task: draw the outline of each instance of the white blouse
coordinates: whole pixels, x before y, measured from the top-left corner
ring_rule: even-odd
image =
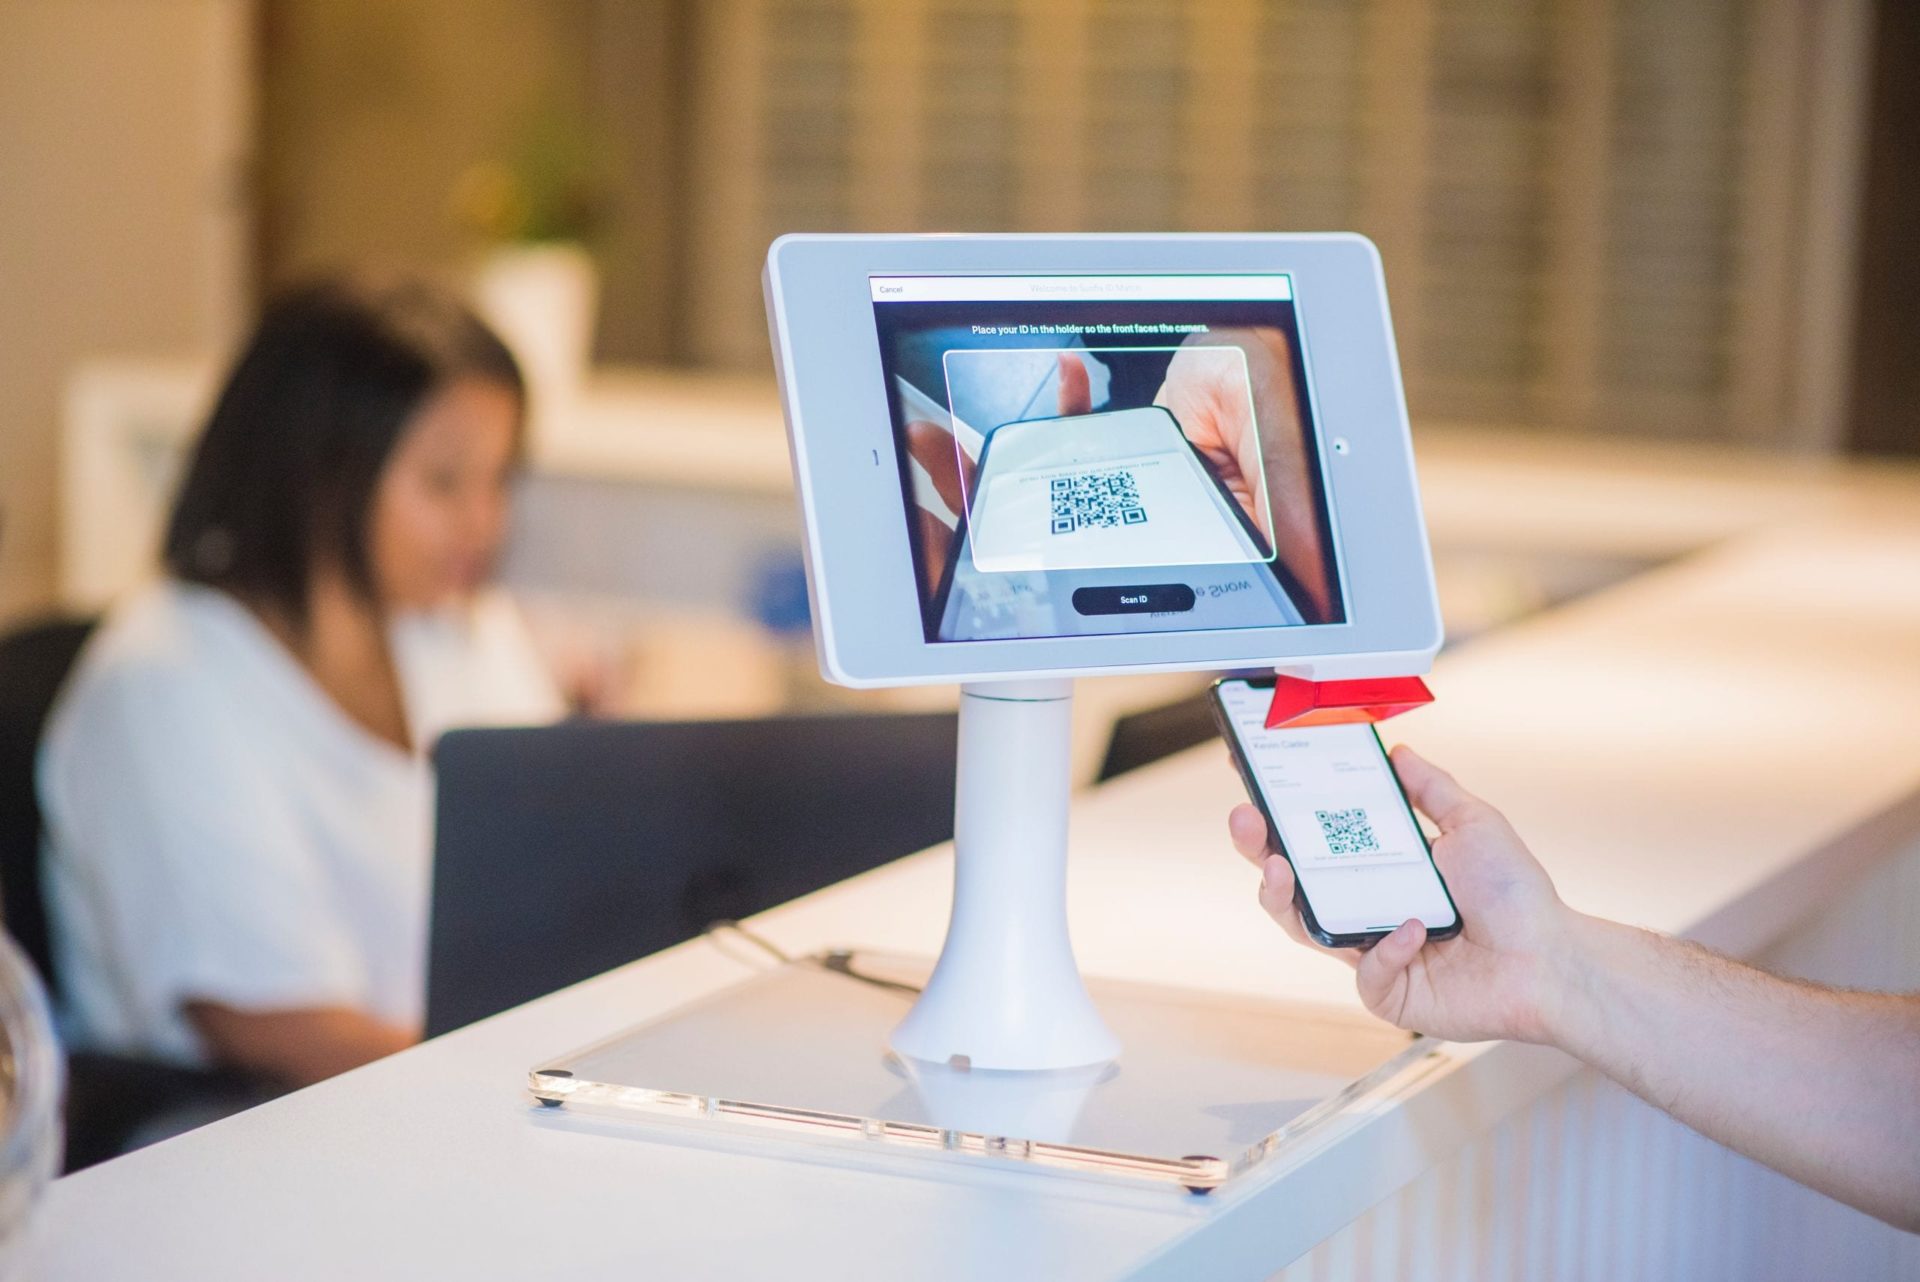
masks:
[[[195,1064],[206,1058],[182,1007],[194,999],[259,1011],[343,1004],[416,1029],[422,1020],[434,786],[427,758],[399,750],[351,720],[246,607],[219,590],[167,580],[144,589],[113,610],[87,645],[50,718],[37,768],[46,831],[45,868],[65,1031],[71,1043]],[[489,592],[461,612],[396,621],[391,640],[409,724],[423,748],[454,725],[531,723],[556,719],[563,707],[517,612],[503,595]]]

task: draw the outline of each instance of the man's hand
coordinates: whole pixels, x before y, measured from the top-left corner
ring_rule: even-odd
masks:
[[[1545,873],[1499,813],[1463,790],[1451,777],[1402,746],[1392,759],[1411,800],[1441,829],[1432,849],[1464,921],[1456,938],[1428,942],[1418,921],[1405,923],[1366,952],[1332,950],[1356,970],[1359,994],[1370,1010],[1402,1027],[1460,1041],[1506,1038],[1556,1045],[1699,1132],[1909,1232],[1920,1232],[1920,1164],[1913,1141],[1920,1124],[1920,994],[1852,992],[1776,977],[1680,940],[1573,912],[1560,901]],[[1283,858],[1271,851],[1260,812],[1243,804],[1228,818],[1235,846],[1262,870],[1261,903],[1296,940],[1310,944],[1293,902],[1294,881]]]
[[[1547,875],[1499,812],[1462,789],[1450,776],[1403,745],[1393,752],[1393,765],[1413,804],[1439,827],[1432,851],[1462,918],[1462,932],[1454,938],[1428,942],[1422,923],[1410,919],[1368,950],[1323,949],[1355,968],[1359,995],[1371,1012],[1401,1027],[1456,1041],[1497,1039],[1547,1041],[1566,961],[1564,953],[1576,916],[1560,901]],[[1293,939],[1319,949],[1306,932],[1295,903],[1295,881],[1286,860],[1272,849],[1265,819],[1255,807],[1242,804],[1228,816],[1235,847],[1262,872],[1259,901]]]

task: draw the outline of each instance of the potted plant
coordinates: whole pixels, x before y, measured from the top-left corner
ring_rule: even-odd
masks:
[[[483,245],[471,284],[475,306],[516,354],[526,377],[535,431],[549,431],[579,393],[591,362],[599,293],[599,274],[588,245],[597,224],[601,190],[587,133],[576,120],[552,112],[538,118],[509,156],[480,163],[464,173],[454,192],[455,214]]]

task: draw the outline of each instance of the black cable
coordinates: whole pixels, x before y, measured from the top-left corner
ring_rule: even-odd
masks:
[[[854,952],[838,948],[821,955],[796,958],[769,940],[732,919],[723,919],[712,923],[702,932],[703,937],[711,937],[722,932],[735,934],[768,954],[784,965],[810,964],[875,987],[916,995],[923,991],[919,986],[864,973],[853,966]]]
[[[742,926],[738,921],[731,919],[723,919],[710,923],[701,934],[708,937],[723,931],[730,931],[766,952],[783,964],[792,964],[795,960],[792,956],[766,938]]]

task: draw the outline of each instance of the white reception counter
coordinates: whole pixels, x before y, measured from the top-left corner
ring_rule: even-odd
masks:
[[[1333,1127],[1306,1152],[1203,1198],[930,1161],[799,1155],[778,1145],[542,1114],[522,1089],[529,1065],[737,980],[750,959],[698,940],[243,1115],[56,1183],[35,1277],[49,1279],[630,1278],[1260,1278],[1920,1276],[1920,1242],[1833,1205],[1687,1133],[1553,1051],[1508,1044],[1448,1048],[1446,1065],[1382,1107]],[[1457,437],[1421,460],[1437,541],[1494,545],[1563,539],[1628,555],[1691,555],[1444,655],[1431,681],[1438,703],[1388,727],[1506,810],[1574,904],[1842,983],[1920,987],[1920,473],[1755,473],[1703,453],[1687,466],[1637,471],[1623,451],[1554,450],[1515,439]],[[1224,991],[1354,1004],[1347,970],[1289,944],[1255,906],[1253,876],[1226,845],[1222,819],[1241,790],[1219,747],[1200,748],[1081,796],[1073,813],[1070,919],[1087,973]],[[946,924],[950,857],[937,848],[762,915],[753,925],[789,951],[848,944],[930,954]]]

